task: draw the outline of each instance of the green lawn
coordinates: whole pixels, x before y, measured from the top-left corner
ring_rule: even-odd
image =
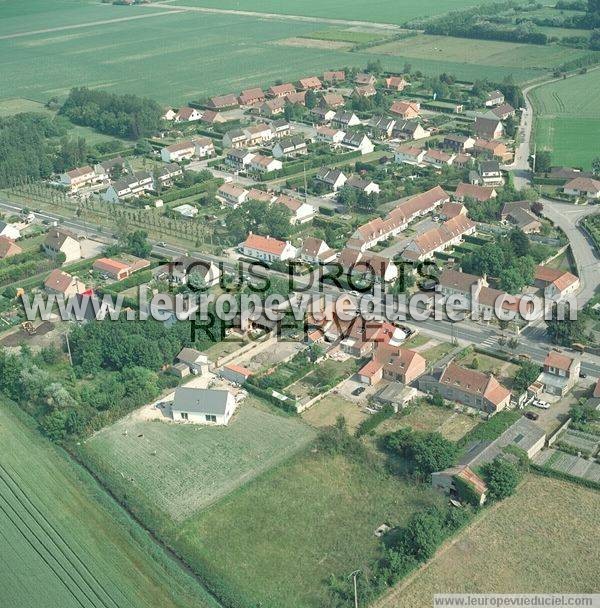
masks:
[[[585,74],[562,80],[534,89],[531,95],[536,117],[535,128],[535,140],[539,148],[552,150],[552,164],[557,165],[572,165],[590,169],[592,160],[597,154],[600,131],[600,109],[597,100],[600,96],[600,70],[593,70]]]
[[[326,592],[326,581],[331,574],[345,576],[366,564],[380,553],[381,546],[373,531],[382,523],[393,525],[402,524],[414,511],[441,499],[429,487],[409,484],[372,465],[352,463],[342,456],[332,457],[311,452],[297,457],[241,488],[211,508],[188,520],[174,532],[176,546],[190,564],[207,574],[214,583],[236,598],[239,606],[322,608]]]
[[[588,54],[587,50],[571,49],[550,45],[538,45],[509,42],[454,38],[443,36],[422,35],[401,40],[389,42],[372,48],[370,52],[377,54],[395,55],[412,58],[462,62],[484,66],[530,68],[550,68],[555,65],[559,65],[567,61]]]
[[[122,608],[162,608],[166,607],[191,608],[213,607],[217,606],[194,580],[149,539],[148,535],[118,507],[88,474],[21,420],[5,402],[0,402],[0,556],[0,605],[14,608],[29,606],[72,608],[91,608],[99,606],[118,606]]]
[[[152,97],[162,103],[177,105],[206,96],[240,90],[253,85],[267,86],[279,79],[294,80],[303,76],[342,66],[364,67],[374,56],[368,52],[351,53],[344,50],[281,45],[278,41],[299,37],[324,28],[310,21],[267,19],[249,16],[201,13],[196,11],[179,12],[157,7],[116,7],[109,5],[85,5],[86,10],[93,10],[93,15],[85,12],[79,3],[62,0],[59,8],[51,16],[38,0],[20,17],[14,0],[0,4],[0,80],[3,84],[1,95],[7,98],[25,98],[45,103],[52,96],[64,97],[73,86],[88,86],[120,93],[129,92]],[[449,54],[414,53],[410,43],[398,56],[378,55],[385,69],[398,70],[407,59],[414,69],[428,74],[451,73],[462,79],[472,79],[489,75],[486,67],[477,64],[477,59]],[[499,81],[511,73],[516,81],[529,80],[540,72],[530,66],[542,63],[545,70],[554,61],[543,48],[544,62],[531,61],[522,65],[522,55],[508,52],[506,61],[496,62],[495,78]],[[60,13],[64,10],[66,29],[3,39],[2,32],[28,32],[60,26]],[[386,0],[384,4],[391,15],[400,15],[396,3]],[[144,16],[149,11],[160,16],[132,20],[129,16]],[[370,7],[368,19],[377,17],[377,7]],[[111,21],[113,14],[124,15],[127,20]],[[345,6],[342,17],[351,16],[352,8]],[[107,15],[109,22],[98,18],[97,11]],[[356,2],[356,14],[364,13],[363,7]],[[430,0],[431,10],[442,5]],[[78,24],[95,23],[88,27],[74,27]],[[456,5],[445,2],[442,6],[449,8]],[[323,5],[314,3],[317,9],[322,11]],[[569,56],[580,51],[565,51]]]
[[[135,512],[149,510],[162,521],[181,521],[191,516],[201,508],[217,500],[252,478],[270,468],[299,449],[314,437],[312,429],[295,418],[276,414],[249,397],[241,406],[227,427],[209,427],[197,425],[178,425],[166,422],[141,420],[129,417],[103,430],[85,443],[85,457],[102,475],[118,488],[120,495],[127,495]]]

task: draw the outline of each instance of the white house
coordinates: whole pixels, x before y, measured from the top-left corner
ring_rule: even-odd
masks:
[[[274,202],[276,204],[283,204],[290,210],[292,214],[289,222],[293,225],[306,223],[312,220],[315,215],[315,210],[313,206],[307,203],[285,195],[279,195]]]
[[[194,388],[188,387],[178,387],[175,392],[172,410],[173,420],[180,422],[189,422],[200,424],[227,425],[233,414],[237,405],[234,395],[227,390]]]
[[[202,112],[201,112],[194,108],[188,107],[183,107],[175,114],[174,119],[175,122],[190,122],[199,121],[202,117]]]
[[[191,140],[195,147],[195,156],[199,158],[203,158],[215,155],[215,150],[214,143],[212,139],[208,137],[201,137]]]
[[[361,121],[357,115],[350,111],[341,110],[336,113],[332,119],[332,123],[340,127],[346,128],[349,127],[361,125]]]
[[[347,181],[345,185],[350,187],[363,193],[368,195],[380,193],[380,186],[376,183],[372,181],[368,181],[363,179],[355,175],[350,177]]]
[[[427,150],[411,146],[403,146],[397,148],[395,152],[395,162],[399,164],[404,163],[418,165],[422,163],[427,152]]]
[[[328,263],[334,261],[337,254],[335,250],[331,249],[324,240],[313,237],[306,237],[303,242],[300,254],[302,260],[312,263]]]
[[[573,196],[584,196],[591,199],[600,199],[600,181],[592,178],[582,177],[578,177],[571,180],[565,184],[563,190],[565,194]]]
[[[232,183],[224,183],[217,191],[216,198],[222,202],[234,208],[236,208],[247,200],[248,191],[240,186]]]
[[[195,148],[194,143],[190,140],[184,141],[167,146],[161,149],[161,159],[165,162],[177,162],[186,159],[191,159],[195,153]]]
[[[315,181],[323,183],[329,187],[329,189],[335,192],[342,188],[348,179],[343,172],[337,169],[322,168],[315,176]]]
[[[209,262],[189,256],[182,256],[174,261],[170,267],[169,274],[169,278],[173,283],[187,285],[190,275],[201,280],[205,287],[212,287],[218,284],[221,276],[221,269],[211,261]]]
[[[342,142],[345,136],[345,132],[339,129],[334,129],[327,126],[318,126],[316,129],[316,140],[320,142],[324,142],[329,144],[334,147],[338,147]]]
[[[8,238],[14,241],[21,237],[20,231],[14,224],[10,224],[0,220],[0,235]]]
[[[88,166],[84,166],[61,174],[60,179],[61,183],[69,188],[73,192],[74,192],[81,188],[94,183],[97,178],[96,173],[92,167]]]
[[[102,196],[108,202],[117,203],[121,200],[125,200],[142,194],[148,191],[154,190],[154,180],[151,173],[143,172],[138,172],[116,181],[108,187]]]
[[[266,237],[250,233],[245,241],[240,244],[240,249],[243,255],[265,261],[269,262],[282,261],[295,258],[297,254],[297,250],[287,241],[283,241],[267,236]]]
[[[374,151],[374,146],[370,139],[364,134],[357,133],[351,134],[347,133],[342,142],[342,145],[348,149],[360,151],[362,155],[370,153]]]
[[[192,373],[198,375],[203,375],[207,374],[209,367],[209,363],[208,356],[201,352],[195,349],[186,347],[180,351],[176,358],[178,362],[187,365]]]
[[[227,151],[225,161],[227,165],[231,166],[234,170],[239,171],[244,170],[250,163],[256,154],[245,148],[235,148]]]
[[[303,137],[297,136],[288,137],[282,138],[273,146],[272,153],[275,158],[291,157],[300,155],[307,154],[308,150],[306,142]]]
[[[71,233],[57,228],[51,228],[46,237],[43,246],[44,252],[52,258],[61,253],[65,255],[65,263],[73,262],[79,260],[82,256],[81,247],[79,242],[75,236]]]
[[[272,157],[269,157],[257,154],[251,159],[249,166],[250,169],[259,172],[263,173],[267,173],[275,171],[282,169],[282,162]]]

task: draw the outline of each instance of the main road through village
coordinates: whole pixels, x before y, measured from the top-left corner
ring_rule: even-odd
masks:
[[[581,282],[581,289],[577,296],[579,308],[588,302],[595,293],[600,283],[600,275],[594,245],[581,226],[581,220],[586,216],[596,212],[594,207],[586,205],[576,205],[544,199],[543,214],[557,226],[561,228],[569,240]],[[466,320],[458,323],[430,318],[424,321],[406,321],[408,326],[424,331],[446,341],[451,340],[461,344],[473,344],[492,350],[499,349],[499,332],[494,327]],[[539,83],[524,89],[526,107],[521,120],[521,142],[516,151],[513,164],[504,168],[513,172],[516,187],[521,189],[531,184],[531,173],[529,167],[530,145],[533,129],[533,107],[527,94],[534,88],[545,83]],[[541,363],[552,346],[548,341],[543,323],[528,326],[520,335],[516,352],[528,356],[533,360]],[[201,252],[189,252],[175,245],[153,242],[153,254],[168,257],[191,253],[199,259],[221,264],[224,269],[233,272],[237,267],[237,262],[227,257],[211,255]],[[86,236],[103,234],[103,228],[80,219],[68,217],[55,212],[38,212],[37,216],[43,220],[56,221],[66,228]],[[600,357],[586,353],[582,357],[582,372],[600,377]],[[0,200],[0,208],[14,213],[22,208],[6,200]],[[339,294],[341,290],[331,285],[323,285],[324,291],[332,295]],[[102,239],[108,243],[116,241],[112,236],[103,235]],[[307,290],[311,293],[320,293],[317,286]]]

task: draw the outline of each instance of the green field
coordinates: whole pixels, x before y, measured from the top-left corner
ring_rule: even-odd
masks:
[[[74,7],[75,2],[60,0],[51,15],[38,0],[20,17],[14,1],[0,1],[0,80],[3,86],[0,95],[5,98],[24,98],[44,102],[53,96],[64,97],[72,86],[98,87],[114,92],[130,92],[152,97],[162,103],[177,105],[208,95],[237,91],[253,85],[267,86],[279,79],[293,79],[342,66],[364,67],[375,55],[371,52],[354,52],[333,48],[314,48],[309,45],[286,45],[281,42],[324,30],[333,35],[327,25],[309,21],[285,20],[238,15],[204,13],[192,10],[181,12],[158,7],[125,7],[88,3]],[[488,67],[458,53],[455,57],[421,51],[417,54],[412,48],[418,38],[411,38],[404,54],[378,55],[384,68],[399,71],[407,60],[414,69],[429,74],[450,73],[467,80],[490,75]],[[498,61],[494,74],[498,81],[511,74],[517,82],[529,80],[540,74],[536,67],[546,59],[545,70],[554,62],[547,49],[541,49],[543,57],[520,66],[520,53],[509,54],[510,61]],[[98,19],[97,11],[111,15],[118,10],[119,21]],[[39,32],[45,28],[61,27],[59,31]],[[363,37],[365,32],[353,31],[349,35]],[[564,52],[571,57],[580,52],[572,50]],[[394,12],[394,3],[387,1],[386,5]],[[59,18],[64,11],[64,25]],[[372,18],[377,11],[368,11]]]
[[[243,487],[206,511],[187,521],[176,532],[176,543],[187,561],[208,574],[213,582],[230,591],[239,601],[236,605],[276,608],[291,606],[295,608],[323,608],[326,591],[326,582],[331,574],[346,576],[357,568],[363,567],[380,554],[382,546],[373,532],[381,523],[402,524],[414,511],[441,499],[427,486],[415,486],[370,465],[349,462],[345,457],[308,453],[282,465]]]
[[[454,38],[444,36],[420,35],[420,36],[389,42],[372,48],[368,51],[373,53],[420,59],[439,59],[445,61],[465,62],[482,66],[532,68],[549,68],[588,54],[587,50],[573,49],[549,45],[544,46],[509,42]]]
[[[160,608],[169,607],[190,608],[213,607],[217,606],[194,580],[149,539],[148,535],[116,505],[88,474],[23,422],[6,403],[0,403],[0,556],[0,605],[13,608],[29,606],[71,608]]]
[[[409,20],[427,15],[437,15],[475,5],[481,4],[481,0],[424,0],[418,3],[410,0],[375,0],[367,5],[362,0],[347,0],[342,4],[337,0],[296,0],[296,2],[283,2],[279,0],[175,0],[173,4],[192,6],[207,7],[289,15],[299,15],[329,19],[351,20],[386,23],[401,25]]]
[[[384,32],[377,33],[372,31],[367,32],[358,30],[330,28],[332,29],[320,30],[303,35],[302,37],[307,38],[321,40],[338,41],[349,42],[359,44],[372,42],[384,39],[391,34]]]
[[[600,107],[597,100],[600,96],[600,70],[593,70],[585,74],[551,83],[532,90],[531,97],[536,118],[535,127],[535,140],[538,148],[552,150],[552,164],[557,165],[577,166],[590,170],[593,158],[598,155],[598,142],[600,138]]]
[[[155,421],[146,421],[128,417],[101,431],[86,443],[87,458],[91,459],[104,476],[121,487],[122,491],[141,504],[149,505],[170,520],[181,521],[191,516],[202,507],[222,497],[299,449],[314,437],[313,431],[293,417],[274,414],[250,397],[242,405],[229,426],[220,428],[195,425],[177,425]]]
[[[384,600],[375,604],[376,608],[409,608],[433,605],[433,593],[596,593],[600,585],[600,573],[597,567],[597,548],[600,542],[600,502],[598,492],[567,482],[532,475],[527,477],[514,496],[501,503],[495,508],[485,510],[480,517],[448,546],[442,549],[430,563],[414,576],[410,577]]]

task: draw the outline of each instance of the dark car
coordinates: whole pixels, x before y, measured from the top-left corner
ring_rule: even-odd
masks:
[[[365,387],[357,387],[357,388],[353,390],[351,394],[355,396],[359,396],[360,395],[365,391]]]
[[[580,372],[579,375],[579,377],[583,379],[587,378],[587,374],[583,373],[585,372]]]
[[[528,411],[523,415],[527,418],[533,420],[538,420],[540,415],[534,412]]]

